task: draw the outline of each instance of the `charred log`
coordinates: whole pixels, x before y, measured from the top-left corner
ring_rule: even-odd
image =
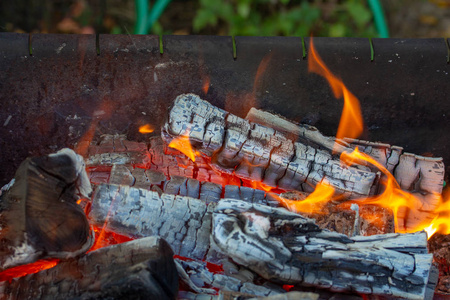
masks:
[[[114,232],[133,237],[141,237],[157,235],[165,239],[171,246],[175,254],[198,259],[205,259],[210,247],[209,237],[211,230],[211,221],[214,204],[207,205],[205,201],[188,197],[165,194],[160,195],[156,192],[124,186],[102,184],[97,187],[92,198],[92,205],[89,217],[94,224],[105,226],[105,230]]]
[[[169,114],[169,120],[163,128],[163,137],[168,141],[180,136],[187,136],[195,148],[211,158],[212,164],[223,172],[234,172],[240,177],[252,180],[260,180],[270,186],[277,186],[281,188],[311,191],[317,183],[325,181],[339,192],[346,194],[350,197],[368,196],[377,176],[364,166],[352,167],[343,167],[338,158],[333,157],[331,153],[300,142],[293,142],[284,135],[271,128],[244,120],[215,107],[192,93],[178,96]]]
[[[89,224],[83,210],[76,203],[80,197],[87,197],[91,192],[91,187],[86,173],[83,158],[69,149],[63,149],[56,153],[41,157],[29,158],[22,163],[16,173],[15,177],[7,189],[1,193],[0,200],[0,270],[31,262],[41,258],[51,257],[56,258],[70,258],[85,252],[92,246],[93,239]]]
[[[159,237],[146,238],[99,249],[79,258],[74,258],[61,262],[53,268],[6,282],[0,283],[0,292],[5,300],[24,299],[81,299],[121,299],[176,299],[178,288],[178,274],[173,258],[173,253],[169,245]]]
[[[267,296],[271,295],[284,294],[285,290],[280,286],[267,282],[262,285],[260,285],[253,283],[253,278],[257,275],[247,270],[245,274],[241,270],[241,274],[237,273],[230,276],[225,274],[214,273],[208,270],[205,262],[196,260],[188,261],[176,259],[176,261],[180,278],[189,288],[192,291],[199,294],[208,294],[213,295],[217,293],[215,289],[218,289],[222,291],[228,291],[239,292],[254,296]]]
[[[358,236],[350,238],[344,235],[320,229],[313,221],[282,209],[252,204],[241,201],[224,199],[218,203],[214,211],[212,236],[220,251],[238,263],[247,267],[268,280],[292,284],[311,285],[338,291],[355,291],[359,293],[398,297],[404,297],[410,299],[423,299],[429,289],[433,290],[436,282],[430,276],[432,265],[432,255],[427,253],[426,233],[377,235],[369,237]]]

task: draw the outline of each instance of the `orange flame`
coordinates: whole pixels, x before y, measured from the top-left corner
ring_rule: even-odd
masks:
[[[195,162],[196,156],[200,155],[199,151],[194,151],[190,142],[188,136],[181,136],[176,138],[175,138],[169,143],[168,147],[173,148],[178,150],[184,154],[194,162]]]
[[[205,76],[203,80],[203,83],[202,90],[206,96],[207,92],[208,93],[210,85],[210,78],[207,76]]]
[[[324,181],[317,184],[315,190],[310,194],[303,200],[298,201],[294,200],[290,200],[280,197],[274,196],[279,200],[281,204],[291,211],[298,213],[315,213],[322,214],[326,213],[321,209],[329,202],[341,197],[334,196],[335,189]]]
[[[436,233],[446,234],[450,234],[450,199],[447,199],[443,202],[441,197],[441,202],[435,212],[437,214],[428,227],[424,228],[428,235],[428,238],[430,238]]]
[[[327,67],[315,49],[313,44],[313,40],[311,37],[309,51],[308,68],[309,72],[313,72],[319,74],[327,79],[336,98],[344,98],[344,104],[342,113],[337,133],[336,138],[340,139],[345,137],[350,138],[356,138],[360,136],[363,131],[363,121],[359,101],[345,86],[343,82],[334,75]]]
[[[413,214],[423,205],[421,200],[410,193],[402,190],[392,174],[384,167],[373,158],[361,152],[357,148],[351,153],[343,152],[341,155],[341,161],[349,165],[353,164],[357,161],[365,161],[373,165],[381,171],[386,177],[384,180],[385,189],[381,194],[376,196],[354,201],[363,204],[372,204],[391,209],[393,211],[395,227],[395,231],[400,233],[413,232],[423,230],[430,224],[425,220],[420,220],[419,224],[409,227],[407,222],[400,226],[399,221],[399,213],[401,209],[410,209]],[[430,213],[435,214],[441,212],[450,212],[450,205],[447,207],[440,205],[437,211]],[[444,223],[435,223],[439,226]],[[430,234],[432,229],[430,228]],[[448,217],[446,221],[448,222]]]
[[[145,125],[139,127],[139,132],[143,134],[152,133],[154,131],[154,127],[153,126],[149,124],[145,124]]]

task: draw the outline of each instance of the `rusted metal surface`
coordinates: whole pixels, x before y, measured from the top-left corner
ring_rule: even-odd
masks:
[[[158,36],[100,35],[97,49],[95,35],[49,35],[33,34],[31,41],[32,55],[29,53],[29,34],[0,33],[0,149],[0,185],[10,180],[20,162],[29,155],[41,155],[65,146],[72,146],[91,129],[97,133],[123,133],[135,140],[143,140],[148,137],[138,133],[138,126],[149,123],[159,127],[165,121],[167,109],[178,94],[190,92],[196,93],[213,104],[243,117],[251,106],[273,111],[295,121],[312,124],[328,135],[335,135],[343,102],[334,98],[326,80],[307,71],[307,59],[303,58],[301,37],[235,37],[237,58],[233,58],[232,37],[204,36],[163,36],[164,53],[160,54]],[[450,66],[447,62],[448,50],[444,39],[373,39],[375,55],[371,62],[369,40],[353,38],[315,38],[314,43],[323,60],[360,100],[367,128],[364,139],[402,145],[408,151],[420,154],[429,153],[444,157],[446,165],[450,165],[450,138],[446,137],[450,129]],[[207,93],[203,86],[210,80]],[[309,38],[305,38],[305,46],[309,46]]]

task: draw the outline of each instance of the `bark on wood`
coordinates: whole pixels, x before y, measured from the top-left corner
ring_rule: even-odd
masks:
[[[217,204],[213,216],[213,231],[212,236],[218,249],[238,263],[249,268],[263,277],[269,280],[294,284],[312,285],[337,291],[355,291],[359,293],[418,299],[425,299],[432,261],[432,255],[427,253],[426,232],[411,234],[391,234],[366,237],[362,236],[352,237],[319,229],[312,220],[289,212],[283,209],[251,204],[241,201],[224,199]]]
[[[344,193],[351,197],[359,197],[363,195],[368,195],[377,175],[361,165],[359,168],[342,166],[338,159],[334,157],[327,151],[297,142],[293,142],[281,133],[267,127],[248,121],[227,113],[192,94],[178,96],[169,115],[169,120],[163,128],[163,137],[168,141],[175,137],[182,136],[188,136],[195,148],[211,158],[214,166],[225,172],[235,172],[238,176],[252,180],[261,180],[269,186],[278,186],[282,188],[310,191],[317,183],[325,181],[339,192]]]
[[[0,199],[0,270],[27,263],[46,257],[63,258],[73,257],[87,251],[93,243],[93,237],[86,217],[83,211],[76,203],[80,197],[87,197],[91,192],[91,187],[85,170],[85,166],[82,158],[70,149],[63,149],[56,153],[41,157],[29,158],[22,163],[17,171],[13,182],[6,191],[2,192]]]
[[[0,289],[1,299],[9,300],[22,299],[176,299],[178,288],[178,276],[173,257],[173,253],[168,244],[161,237],[150,237],[96,250],[82,257],[61,262],[53,268],[7,282],[0,283]]]

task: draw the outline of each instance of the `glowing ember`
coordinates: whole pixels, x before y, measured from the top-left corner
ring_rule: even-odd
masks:
[[[326,66],[315,49],[313,43],[313,39],[311,39],[310,44],[308,64],[308,70],[318,74],[326,78],[330,85],[336,98],[344,98],[344,104],[339,126],[337,131],[336,138],[340,139],[345,137],[350,138],[356,138],[360,136],[363,131],[363,121],[359,101],[345,86],[343,82],[334,75]]]
[[[196,155],[201,155],[196,151],[194,151],[189,140],[189,136],[181,136],[177,138],[175,138],[169,143],[168,147],[173,148],[178,150],[184,154],[194,162],[195,162]]]
[[[55,266],[59,263],[60,259],[48,259],[44,260],[40,260],[33,263],[28,264],[15,267],[8,269],[0,273],[0,281],[11,281],[13,278],[22,277],[29,274],[33,274],[43,270],[49,269]]]
[[[143,134],[152,133],[154,131],[154,127],[153,126],[149,124],[145,124],[145,125],[139,127],[139,132]]]

